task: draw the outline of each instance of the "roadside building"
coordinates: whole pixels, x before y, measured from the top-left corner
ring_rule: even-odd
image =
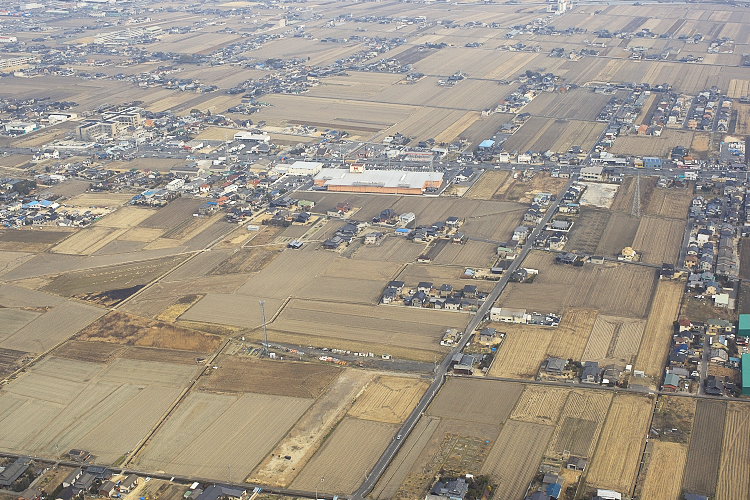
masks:
[[[737,334],[742,337],[746,338],[750,337],[750,314],[739,314],[739,326]]]

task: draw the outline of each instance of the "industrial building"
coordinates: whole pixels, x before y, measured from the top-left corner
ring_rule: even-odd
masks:
[[[739,314],[739,323],[737,333],[738,336],[746,337],[750,337],[750,314]]]
[[[330,191],[370,193],[393,194],[409,194],[418,195],[430,190],[435,191],[443,185],[443,173],[437,172],[415,172],[399,170],[367,170],[361,167],[356,172],[351,170],[328,168],[323,168],[314,178],[315,186],[325,187]]]

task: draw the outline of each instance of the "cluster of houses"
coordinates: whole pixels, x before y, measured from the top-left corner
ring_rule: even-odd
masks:
[[[99,466],[90,466],[75,469],[62,481],[62,487],[55,500],[71,500],[84,497],[92,493],[104,497],[119,497],[132,491],[142,480],[135,474],[117,476],[109,469]]]
[[[686,319],[680,319],[678,326],[678,330],[673,336],[662,386],[662,390],[674,392],[698,392],[702,390],[705,394],[717,396],[731,395],[736,397],[742,389],[737,382],[740,374],[741,360],[739,356],[738,346],[746,344],[746,338],[737,334],[736,324],[725,319],[709,319],[704,323],[692,322]],[[729,377],[727,373],[734,373]]]
[[[478,290],[477,286],[468,284],[460,289],[448,284],[435,285],[431,282],[419,282],[416,287],[407,287],[403,281],[391,281],[386,286],[380,300],[381,304],[391,304],[399,302],[407,306],[414,307],[440,309],[455,311],[466,311],[473,312],[477,310],[486,297],[486,293]]]
[[[539,380],[566,381],[579,381],[584,384],[618,386],[622,383],[624,374],[628,373],[629,367],[624,367],[614,364],[610,364],[603,366],[597,361],[585,361],[581,362],[555,357],[549,357],[542,362],[538,376]]]
[[[29,195],[22,195],[16,191],[7,191],[0,192],[0,227],[17,228],[32,226],[86,227],[100,218],[104,214],[87,210],[79,210],[62,205],[56,201],[40,197],[34,188]],[[6,187],[14,184],[17,179],[9,180],[0,180],[1,186]]]

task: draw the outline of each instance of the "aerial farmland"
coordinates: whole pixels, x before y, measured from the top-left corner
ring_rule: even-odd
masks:
[[[0,3],[0,498],[165,500],[389,499],[410,500],[734,500],[750,497],[750,180],[750,10],[743,4],[720,0],[711,3],[491,2],[228,1],[221,4],[88,1],[43,5]]]

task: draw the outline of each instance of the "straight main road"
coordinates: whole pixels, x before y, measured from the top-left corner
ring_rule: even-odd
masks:
[[[435,377],[428,389],[412,412],[400,428],[396,437],[389,445],[357,491],[350,497],[355,500],[362,500],[375,486],[428,406],[444,383],[452,359],[455,354],[462,352],[470,340],[474,331],[485,318],[509,281],[510,277],[520,266],[533,247],[533,243],[556,212],[562,200],[562,196],[558,196],[557,201],[549,207],[543,219],[537,224],[516,258],[502,276],[477,312],[472,318],[464,331],[460,341],[448,354],[436,369]],[[576,180],[573,175],[562,192],[567,191]]]

